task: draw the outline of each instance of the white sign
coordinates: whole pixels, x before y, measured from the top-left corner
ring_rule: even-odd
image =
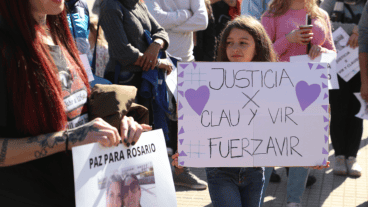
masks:
[[[322,53],[322,54],[313,60],[312,61],[308,55],[292,56],[290,58],[290,62],[315,62],[328,63],[327,67],[328,69],[328,88],[331,90],[335,89],[339,89],[339,85],[337,76],[336,67],[336,53]]]
[[[171,62],[172,66],[172,72],[168,75],[166,75],[168,73],[165,73],[166,79],[165,77],[165,79],[167,86],[173,95],[177,103],[177,69],[176,67],[171,60],[170,57],[167,57],[167,60]]]
[[[324,165],[328,159],[328,135],[329,121],[328,108],[327,63],[242,63],[198,62],[196,63],[180,63],[178,67],[178,139],[179,165],[193,167],[237,167],[260,166],[307,166]]]
[[[339,27],[338,29],[334,31],[332,35],[333,35],[334,44],[336,48],[337,52],[338,52],[345,48],[348,41],[350,37],[349,36],[345,31],[343,28]]]
[[[368,103],[361,97],[361,93],[354,93],[354,94],[357,98],[361,105],[361,108],[359,112],[355,116],[361,119],[365,119],[368,120]]]
[[[137,143],[129,148],[124,147],[121,143],[118,147],[106,148],[97,143],[89,144],[82,146],[72,148],[74,171],[76,202],[76,207],[87,207],[134,206],[138,203],[142,206],[155,206],[159,207],[164,206],[170,207],[177,206],[175,190],[164,137],[162,130],[156,130],[143,133]]]
[[[358,47],[354,49],[353,50],[350,46],[346,46],[347,43],[350,37],[349,36],[340,26],[338,29],[334,31],[333,36],[334,42],[337,52],[337,56],[336,60],[337,66],[337,72],[342,79],[347,82],[353,77],[360,71],[359,62],[359,51]]]
[[[337,64],[337,72],[340,77],[345,81],[347,82],[352,78],[359,72],[360,72],[359,59],[359,48],[352,49],[350,46],[343,48],[340,52],[337,53],[336,66]]]
[[[94,80],[94,79],[91,67],[90,66],[88,59],[87,54],[80,54],[80,57],[83,63],[85,71],[86,71],[88,77],[88,81],[91,82]]]

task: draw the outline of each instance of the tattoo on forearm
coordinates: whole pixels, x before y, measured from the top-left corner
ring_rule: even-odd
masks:
[[[8,140],[10,139],[4,139],[4,141],[3,141],[1,150],[0,155],[0,165],[4,163],[6,156],[8,144]]]
[[[34,152],[36,158],[41,158],[47,156],[48,151],[46,150],[53,148],[60,143],[65,143],[65,137],[61,136],[56,136],[53,134],[48,134],[46,135],[42,135],[34,137],[30,137],[27,141],[27,143],[37,143],[39,144],[41,148],[40,150],[36,150],[35,153]],[[53,137],[54,139],[55,140],[51,141]]]
[[[92,125],[88,127],[85,126],[85,127],[76,128],[70,131],[69,136],[69,141],[74,144],[79,141],[80,142],[84,141],[89,131],[94,131],[98,132],[100,130]],[[90,124],[89,122],[88,124]]]

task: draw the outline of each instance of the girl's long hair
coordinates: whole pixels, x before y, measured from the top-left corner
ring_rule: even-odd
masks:
[[[8,51],[12,51],[10,60],[5,64],[7,77],[7,84],[8,94],[12,94],[11,98],[15,119],[17,129],[23,134],[31,136],[59,131],[65,129],[67,124],[66,108],[63,101],[61,85],[58,74],[58,70],[50,54],[48,47],[42,43],[39,33],[43,33],[46,31],[38,25],[31,12],[31,5],[29,0],[9,0],[0,2],[0,12],[2,20],[6,25],[8,32],[4,35],[6,39],[2,55]],[[90,89],[87,76],[77,50],[68,26],[65,9],[63,12],[57,15],[47,15],[47,21],[53,40],[66,50],[71,58],[71,65],[76,71],[87,87],[88,94],[90,94]]]
[[[226,42],[231,30],[235,28],[247,31],[253,38],[255,42],[255,54],[252,61],[257,62],[277,62],[277,56],[273,48],[272,43],[267,34],[267,33],[261,23],[256,19],[250,16],[239,16],[233,20],[228,23],[222,32],[220,36],[220,40],[219,45],[217,51],[217,56],[216,61],[224,62],[228,62],[229,60],[227,56],[226,50],[227,46]]]
[[[272,0],[269,4],[269,8],[267,14],[275,16],[273,17],[278,17],[283,15],[289,10],[292,3],[292,0]],[[306,0],[305,4],[305,8],[306,12],[310,15],[311,19],[320,19],[323,24],[327,26],[326,24],[327,24],[323,14],[319,8],[318,4],[318,0]]]

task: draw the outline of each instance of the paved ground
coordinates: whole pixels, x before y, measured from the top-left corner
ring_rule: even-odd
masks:
[[[356,179],[347,177],[334,176],[332,172],[332,168],[324,170],[312,170],[311,174],[317,178],[317,182],[310,188],[306,189],[303,198],[303,206],[306,207],[368,207],[368,182],[367,184],[368,172],[368,121],[364,121],[364,128],[363,139],[361,143],[361,148],[358,155],[358,162],[363,169],[363,173],[361,177]],[[185,188],[177,187],[176,192],[178,204],[179,207],[212,207],[211,201],[209,195],[208,190],[200,191],[195,191]],[[282,177],[281,183],[276,184],[270,183],[266,192],[265,204],[264,207],[281,207],[285,206],[286,200],[286,173],[284,168],[276,168],[277,173]],[[206,180],[204,169],[191,169],[200,179]],[[334,151],[330,143],[330,159],[333,168],[334,155],[333,157]],[[94,0],[86,0],[91,10]]]

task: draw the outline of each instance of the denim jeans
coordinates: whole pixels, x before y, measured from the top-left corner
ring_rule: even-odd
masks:
[[[288,179],[287,184],[287,203],[301,203],[302,201],[302,196],[304,192],[309,172],[309,169],[307,169],[303,167],[290,167]],[[261,207],[263,204],[265,195],[272,171],[273,167],[266,167],[265,170],[265,178],[264,189],[262,194],[262,198]]]
[[[261,198],[264,181],[264,168],[260,167],[254,168],[251,167],[247,168],[206,168],[207,179],[210,196],[214,207],[259,207],[261,202]]]

